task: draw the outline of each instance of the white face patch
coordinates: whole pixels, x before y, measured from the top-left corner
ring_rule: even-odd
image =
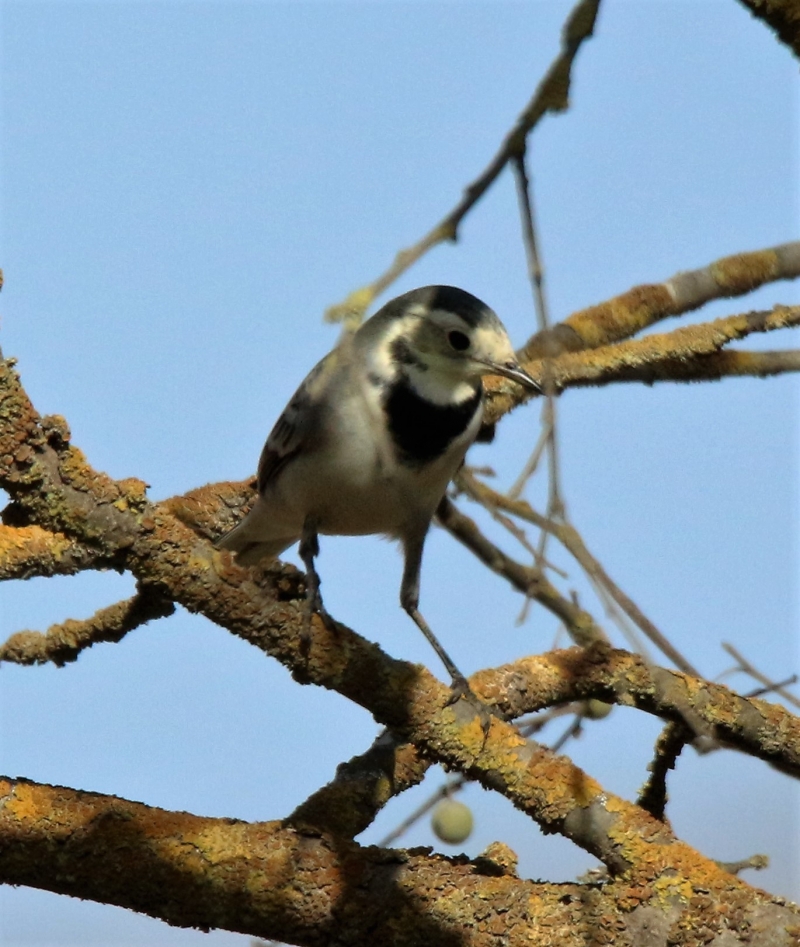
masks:
[[[512,346],[500,323],[493,319],[475,327],[453,313],[442,310],[430,312],[422,305],[415,305],[386,326],[384,334],[369,353],[368,374],[389,383],[401,373],[407,377],[417,394],[429,402],[439,405],[458,405],[474,397],[476,384],[482,376],[492,372],[486,363],[505,364],[515,358]],[[437,325],[441,341],[434,347],[427,340],[422,351],[415,344],[421,320],[429,320]],[[446,339],[449,332],[458,332],[471,340],[467,350],[449,349]]]
[[[475,396],[475,373],[470,368],[468,363],[462,363],[464,371],[460,373],[438,371],[432,367],[425,371],[410,365],[406,370],[406,374],[416,393],[431,403],[439,405],[460,404]]]
[[[394,378],[398,371],[398,366],[392,353],[392,347],[398,338],[409,335],[418,321],[418,315],[413,311],[422,307],[413,307],[412,311],[389,324],[384,334],[379,341],[368,353],[368,370],[382,379],[390,380]]]
[[[511,342],[505,332],[491,325],[488,326],[479,326],[471,332],[472,346],[469,353],[476,359],[482,362],[493,362],[501,365],[516,358]]]

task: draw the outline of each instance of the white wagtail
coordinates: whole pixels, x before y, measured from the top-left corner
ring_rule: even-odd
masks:
[[[297,390],[270,433],[258,465],[258,500],[242,522],[220,540],[219,547],[235,552],[238,564],[249,565],[278,555],[299,540],[299,552],[306,569],[309,608],[331,622],[322,604],[314,561],[319,552],[318,535],[384,534],[403,543],[404,561],[400,603],[428,639],[452,677],[454,697],[470,692],[465,680],[418,611],[420,571],[424,541],[435,511],[481,427],[484,397],[481,377],[500,374],[537,392],[540,386],[518,365],[508,334],[496,314],[475,296],[452,286],[430,286],[410,291],[389,302],[316,365]]]

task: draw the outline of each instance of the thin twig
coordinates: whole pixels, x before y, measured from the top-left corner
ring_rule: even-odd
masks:
[[[770,693],[780,691],[780,689],[797,683],[798,679],[798,674],[793,675],[773,684],[754,689],[743,695],[748,698],[755,697],[760,697]]]
[[[800,700],[791,693],[772,681],[747,660],[734,646],[726,642],[722,642],[722,646],[725,651],[737,661],[742,671],[748,674],[763,685],[768,691],[777,693],[794,706],[800,708]]]
[[[428,812],[442,799],[450,796],[461,789],[468,780],[462,774],[445,782],[439,787],[417,808],[393,830],[377,843],[381,847],[387,847],[399,838]]]
[[[531,189],[526,163],[526,149],[514,156],[512,164],[515,174],[523,237],[529,274],[532,284],[539,331],[543,334],[549,327],[549,313],[544,291],[543,270],[536,233]],[[542,409],[542,430],[547,432],[545,441],[548,460],[548,498],[547,515],[559,520],[564,516],[565,508],[560,487],[560,471],[556,420],[555,389],[549,371],[549,361],[545,353],[542,381],[546,399]],[[540,535],[537,557],[544,558],[548,534],[545,530]],[[522,480],[523,485],[527,477]]]
[[[717,861],[716,863],[719,867],[733,875],[738,875],[741,871],[749,869],[758,870],[762,870],[769,867],[769,856],[762,854],[756,854],[748,858],[732,862]]]
[[[437,510],[437,519],[450,533],[467,547],[491,570],[504,577],[519,591],[536,600],[560,619],[575,643],[585,645],[598,640],[607,640],[606,636],[589,613],[581,609],[562,595],[540,570],[524,566],[510,557],[484,536],[473,520],[461,513],[448,498],[444,498]]]
[[[572,64],[581,46],[592,34],[600,0],[580,0],[572,10],[562,30],[561,50],[540,83],[531,99],[502,143],[498,151],[481,174],[466,188],[460,201],[441,221],[416,243],[398,253],[390,267],[373,282],[353,292],[341,303],[330,308],[325,317],[331,321],[346,321],[352,325],[358,323],[371,302],[429,250],[441,242],[457,240],[459,226],[462,220],[498,177],[510,160],[524,149],[527,136],[548,112],[561,112],[567,109]]]
[[[462,470],[458,481],[465,493],[488,508],[494,505],[553,534],[573,556],[587,573],[605,587],[612,598],[629,617],[660,650],[681,670],[696,677],[701,676],[686,658],[679,652],[626,594],[610,578],[600,563],[589,551],[576,528],[568,522],[557,522],[536,512],[527,501],[512,499],[496,491],[467,472]]]
[[[521,494],[530,478],[535,472],[549,440],[549,427],[546,425],[543,411],[542,425],[538,440],[529,458],[515,481],[507,492],[507,496],[512,499],[518,498]]]
[[[545,330],[550,324],[548,308],[545,294],[543,268],[539,254],[530,184],[526,162],[527,148],[523,148],[521,152],[513,157],[512,165],[515,175],[525,250],[529,276],[532,286],[539,330]]]

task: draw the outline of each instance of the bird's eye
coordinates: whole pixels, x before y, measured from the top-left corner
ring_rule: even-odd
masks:
[[[470,341],[467,335],[462,332],[455,330],[449,332],[447,337],[451,347],[457,351],[464,351],[469,348]]]

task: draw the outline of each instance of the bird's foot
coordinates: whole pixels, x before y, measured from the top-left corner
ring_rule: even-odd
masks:
[[[339,634],[339,624],[330,614],[324,606],[318,589],[307,599],[301,635],[301,651],[307,657],[309,652],[312,637],[311,628],[311,621],[314,614],[318,615],[327,630],[335,635]]]
[[[447,706],[453,705],[462,699],[471,707],[480,720],[484,736],[488,736],[492,716],[498,716],[491,708],[477,697],[470,687],[468,682],[463,675],[452,675],[451,692],[447,702]]]

